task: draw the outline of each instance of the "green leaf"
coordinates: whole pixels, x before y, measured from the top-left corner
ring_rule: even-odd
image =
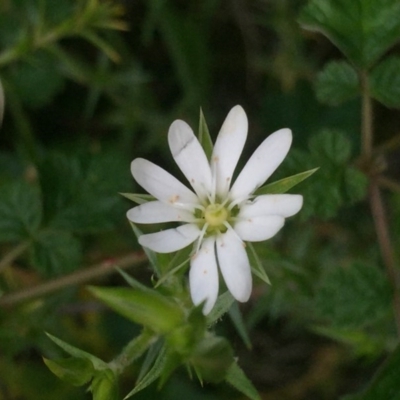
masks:
[[[246,376],[242,370],[235,361],[229,369],[225,380],[239,391],[252,400],[262,400],[256,389],[251,382]]]
[[[399,108],[400,106],[400,57],[392,56],[384,60],[372,69],[369,79],[372,97],[388,107]]]
[[[39,233],[32,244],[30,250],[30,254],[32,265],[39,271],[48,276],[59,275],[75,270],[81,266],[82,251],[80,242],[71,234],[63,231],[47,230]]]
[[[333,327],[350,328],[362,328],[380,323],[386,318],[391,315],[391,290],[390,285],[383,271],[373,265],[356,262],[346,268],[338,267],[328,270],[316,290],[315,299],[316,315],[323,321],[328,321]]]
[[[157,254],[153,251],[146,247],[142,247],[150,263],[158,277],[161,276],[161,272],[160,263],[158,259]],[[133,222],[129,221],[129,222],[134,233],[137,239],[143,234],[142,232]]]
[[[220,382],[225,378],[230,367],[234,363],[233,352],[229,343],[225,338],[214,336],[210,334],[201,341],[190,358],[190,363],[202,379],[209,382]]]
[[[39,51],[24,62],[18,62],[14,63],[11,73],[8,77],[12,82],[12,84],[17,94],[23,101],[26,105],[32,108],[37,108],[42,107],[49,103],[59,91],[63,88],[64,80],[63,76],[60,72],[58,62],[50,53]]]
[[[130,320],[146,327],[157,333],[164,334],[181,325],[184,321],[184,316],[183,312],[178,305],[166,297],[153,290],[136,290],[128,288],[110,288],[88,287],[89,291],[96,297],[101,300],[114,310]]]
[[[21,181],[17,181],[11,183],[2,185],[0,192],[0,242],[13,241],[18,241],[30,239],[36,236],[38,230],[42,219],[42,206],[40,198],[40,194],[38,188]]]
[[[262,264],[260,259],[257,254],[252,243],[248,241],[247,245],[250,250],[249,257],[251,268],[253,273],[266,283],[271,286],[271,284],[270,280]]]
[[[93,365],[88,359],[84,358],[76,358],[72,357],[72,358],[56,360],[51,360],[44,358],[44,361],[47,367],[58,377],[62,380],[74,386],[81,386],[88,382],[92,378],[94,370]]]
[[[207,316],[207,325],[211,325],[214,323],[224,315],[230,308],[234,302],[235,301],[229,291],[227,291],[218,297],[217,301],[212,310]]]
[[[266,185],[256,190],[254,194],[255,196],[267,194],[280,194],[286,192],[309,177],[316,172],[320,168],[316,168],[288,177]]]
[[[324,66],[324,69],[318,74],[315,86],[317,97],[320,102],[330,105],[338,105],[357,96],[360,91],[360,86],[358,76],[356,71],[349,63],[342,61],[332,61]]]
[[[146,194],[126,193],[121,193],[119,194],[130,200],[140,205],[141,204],[151,201],[156,200],[152,195]]]
[[[119,400],[118,389],[116,377],[110,369],[106,369],[96,373],[90,388],[93,394],[93,400]]]
[[[248,349],[251,349],[252,347],[251,341],[248,332],[247,328],[244,323],[242,314],[241,313],[237,302],[234,302],[228,312],[237,332],[241,338]]]
[[[4,111],[5,101],[3,86],[1,80],[0,81],[0,128],[3,120]]]
[[[88,353],[73,346],[50,334],[46,333],[47,336],[67,353],[76,358],[80,358],[89,360],[92,364],[95,370],[101,370],[106,369],[109,367],[105,362],[89,353]]]
[[[344,190],[348,201],[352,203],[361,200],[363,200],[366,196],[367,191],[369,182],[365,174],[359,170],[352,167],[350,167],[345,170],[344,175]]]
[[[400,400],[400,382],[399,378],[400,362],[400,345],[394,351],[389,357],[378,372],[369,386],[366,390],[359,394],[342,397],[341,400],[376,400],[380,399],[389,400]]]
[[[213,149],[213,145],[207,124],[202,110],[201,108],[200,111],[199,128],[198,137],[199,141],[203,148],[208,160],[210,160],[212,155]]]
[[[160,377],[165,366],[167,360],[167,356],[165,347],[163,347],[158,354],[153,366],[149,371],[142,379],[138,381],[135,387],[124,399],[124,400],[129,398],[140,391],[144,389]]]
[[[400,34],[400,2],[396,0],[312,0],[303,9],[300,15],[299,22],[304,28],[322,33],[329,39],[358,67],[369,68],[391,47],[399,40]]]
[[[322,163],[328,160],[338,165],[346,163],[351,158],[351,142],[342,132],[342,131],[330,129],[325,129],[311,138],[309,142],[309,147],[312,154],[315,158],[321,160]]]

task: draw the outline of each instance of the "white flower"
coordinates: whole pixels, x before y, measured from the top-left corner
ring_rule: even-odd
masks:
[[[173,158],[191,185],[192,191],[163,169],[147,160],[139,158],[134,160],[131,165],[131,171],[136,181],[146,190],[157,199],[140,205],[128,211],[127,216],[132,222],[148,224],[175,221],[183,224],[175,228],[140,236],[139,243],[143,246],[160,253],[174,252],[194,243],[194,249],[190,264],[189,280],[191,296],[195,306],[205,301],[203,313],[208,314],[213,307],[218,296],[219,284],[218,266],[228,289],[236,300],[244,302],[249,299],[252,287],[251,270],[245,247],[245,241],[254,242],[263,241],[272,237],[283,227],[285,218],[294,215],[301,209],[303,200],[301,195],[278,194],[254,196],[253,192],[265,182],[281,163],[289,151],[293,135],[289,129],[282,129],[268,136],[253,154],[232,185],[232,177],[246,140],[248,127],[247,116],[241,106],[235,106],[229,113],[222,126],[216,141],[210,162],[206,156],[204,150],[188,124],[180,120],[173,121],[168,134],[169,145]]]

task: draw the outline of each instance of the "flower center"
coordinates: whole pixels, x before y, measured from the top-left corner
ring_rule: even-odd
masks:
[[[209,226],[218,230],[226,230],[224,223],[226,222],[230,215],[229,211],[221,204],[211,204],[206,207],[204,214],[204,218],[206,222]]]

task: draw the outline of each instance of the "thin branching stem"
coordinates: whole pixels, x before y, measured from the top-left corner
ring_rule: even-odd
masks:
[[[0,261],[0,273],[4,270],[10,265],[11,265],[13,261],[23,254],[29,247],[30,243],[27,241],[19,244],[13,248],[7,253],[4,256]]]
[[[397,269],[394,250],[389,231],[389,225],[379,183],[379,178],[372,167],[372,173],[370,177],[369,190],[368,195],[373,219],[376,232],[382,260],[389,278],[393,287],[393,308],[398,334],[400,337],[400,284],[399,275]],[[372,101],[368,81],[367,73],[363,72],[360,76],[361,80],[362,94],[362,122],[361,126],[362,144],[362,157],[372,164],[373,144],[373,114]]]
[[[116,268],[124,269],[141,265],[143,263],[147,260],[146,256],[141,252],[136,252],[111,261],[102,262],[88,268],[82,269],[68,275],[63,276],[33,287],[24,289],[13,293],[7,294],[0,298],[0,307],[8,307],[17,305],[23,302],[50,294],[67,287],[81,285],[92,281],[96,279],[110,274],[116,272]]]

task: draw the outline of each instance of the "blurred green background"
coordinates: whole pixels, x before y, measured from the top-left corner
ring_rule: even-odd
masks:
[[[290,155],[273,178],[279,178],[320,166],[318,173],[293,191],[305,195],[305,208],[272,240],[257,247],[273,285],[256,284],[250,302],[242,307],[252,347],[226,316],[215,329],[232,340],[242,366],[265,400],[334,399],[363,387],[395,340],[389,284],[381,268],[373,226],[364,201],[366,183],[354,160],[359,153],[360,100],[354,100],[333,108],[318,103],[313,87],[319,69],[327,61],[341,57],[339,51],[322,36],[301,30],[296,18],[305,0],[127,0],[123,1],[81,0],[0,0],[0,76],[4,89],[6,105],[0,135],[0,400],[90,399],[90,395],[58,380],[44,365],[41,357],[54,358],[63,355],[44,335],[45,330],[108,361],[140,329],[97,303],[85,292],[84,284],[124,285],[123,279],[106,266],[115,262],[150,286],[151,273],[124,215],[132,204],[117,193],[142,191],[130,175],[130,161],[137,156],[148,158],[180,176],[167,147],[167,129],[174,119],[184,119],[196,130],[201,106],[214,140],[229,109],[240,103],[249,115],[249,134],[242,163],[268,134],[282,127],[292,128],[294,139]],[[155,385],[138,394],[136,399],[239,399],[243,397],[227,385],[201,387],[182,370],[158,393]],[[379,107],[376,116],[378,141],[389,139],[398,131],[399,114]],[[400,234],[400,201],[390,196],[393,228]],[[392,153],[384,160],[391,176],[399,177],[398,153]],[[133,386],[138,369],[132,368],[121,383],[121,393],[127,393]]]

